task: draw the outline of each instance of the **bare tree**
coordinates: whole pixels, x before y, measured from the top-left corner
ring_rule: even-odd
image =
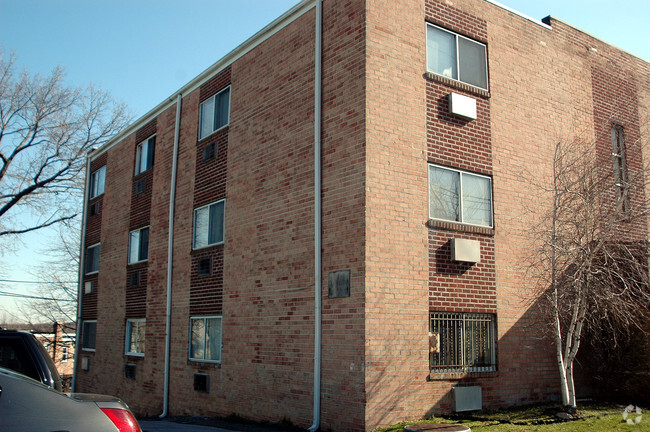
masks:
[[[645,197],[649,167],[643,166],[628,170],[623,162],[618,168],[619,156],[616,152],[617,131],[612,129],[613,152],[596,152],[597,145],[593,142],[572,141],[556,143],[552,164],[552,178],[545,191],[550,198],[551,204],[541,218],[544,222],[532,233],[538,242],[531,268],[539,283],[541,303],[555,346],[560,377],[562,401],[569,411],[577,406],[574,380],[574,363],[584,334],[606,334],[611,337],[610,344],[617,344],[617,337],[623,337],[631,329],[643,329],[650,301],[648,265],[649,251],[647,237],[648,202]],[[640,142],[626,143],[627,152],[641,152]]]
[[[49,76],[31,75],[25,71],[16,75],[13,56],[7,58],[0,53],[0,238],[17,237],[21,234],[51,226],[75,218],[80,206],[80,194],[86,154],[92,147],[101,146],[126,126],[130,118],[124,105],[116,103],[107,93],[90,86],[83,88],[71,88],[64,85],[64,71],[57,67]]]

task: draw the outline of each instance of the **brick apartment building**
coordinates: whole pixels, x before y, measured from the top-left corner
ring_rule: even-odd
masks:
[[[587,136],[613,167],[611,130],[626,134],[626,142],[647,141],[650,94],[650,64],[552,17],[539,22],[489,0],[405,0],[399,1],[305,0],[249,39],[89,157],[80,296],[81,341],[76,364],[75,390],[109,393],[123,397],[139,416],[156,414],[226,416],[234,413],[253,420],[288,420],[300,426],[318,425],[325,430],[365,430],[438,412],[558,399],[558,376],[552,344],[542,338],[536,313],[524,300],[532,294],[523,259],[530,245],[524,232],[533,223],[526,210],[535,199],[525,172],[548,176],[555,141]],[[636,164],[643,156],[628,148],[627,163]],[[636,234],[647,237],[645,225]]]

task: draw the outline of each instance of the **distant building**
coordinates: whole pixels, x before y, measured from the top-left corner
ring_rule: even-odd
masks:
[[[624,170],[638,168],[642,155],[631,146],[623,159],[613,149],[617,145],[648,140],[650,64],[550,16],[541,23],[488,0],[322,1],[322,40],[316,30],[318,1],[305,0],[245,42],[90,156],[83,238],[85,251],[81,292],[81,342],[76,371],[76,390],[117,394],[139,415],[162,414],[222,416],[234,414],[257,420],[287,420],[307,428],[316,419],[323,430],[363,431],[440,412],[502,406],[557,399],[559,388],[554,346],[542,336],[536,310],[524,302],[532,293],[523,258],[528,251],[526,206],[543,204],[523,174],[548,175],[555,141],[585,136],[612,171],[612,201]],[[647,239],[646,224],[630,225],[630,238]],[[315,60],[316,46],[322,46],[322,75]],[[323,103],[314,103],[320,88]],[[321,350],[313,350],[319,334]]]
[[[34,324],[6,324],[2,326],[3,328],[28,332],[33,334],[45,348],[54,361],[56,367],[62,379],[65,392],[69,391],[74,369],[74,356],[75,346],[74,339],[76,331],[76,325],[73,323],[64,323],[54,322],[56,323]]]

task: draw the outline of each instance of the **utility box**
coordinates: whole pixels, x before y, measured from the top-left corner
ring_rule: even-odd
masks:
[[[470,97],[469,97],[455,93],[451,93],[448,95],[449,107],[450,111],[452,114],[473,120],[477,118],[477,113],[476,100]]]
[[[453,261],[467,262],[472,263],[480,263],[480,242],[476,240],[463,239],[457,238],[451,238],[451,257]]]
[[[473,386],[469,387],[453,387],[454,412],[458,412],[480,410],[482,409],[482,390],[480,386]]]

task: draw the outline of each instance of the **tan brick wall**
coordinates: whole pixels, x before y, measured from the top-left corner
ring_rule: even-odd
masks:
[[[635,77],[623,92],[640,105],[633,124],[640,140],[648,139],[649,65],[556,21],[550,30],[482,0],[324,0],[323,65],[323,257],[322,428],[336,430],[366,430],[451,409],[451,389],[457,385],[481,385],[485,407],[538,401],[557,394],[557,374],[551,346],[539,331],[533,285],[525,267],[531,249],[529,228],[539,222],[536,212],[548,199],[534,185],[548,178],[553,145],[557,140],[595,135],[594,76]],[[217,78],[183,97],[175,220],[170,392],[170,414],[225,416],[233,413],[258,420],[278,421],[285,418],[306,428],[312,420],[314,313],[314,200],[313,191],[314,13],[313,9],[236,61]],[[128,294],[126,260],[131,214],[135,133],[110,149],[92,167],[107,163],[107,181],[99,216],[89,220],[88,239],[102,242],[97,292],[84,301],[84,317],[98,319],[97,353],[80,352],[91,359],[91,371],[78,371],[78,390],[112,393],[123,397],[139,415],[158,415],[162,409],[167,263],[167,235],[175,111],[174,105],[156,118],[156,148],[149,213],[150,245],[146,274],[147,353],[143,359],[123,356]],[[498,369],[497,373],[438,376],[429,373],[428,338],[430,310],[497,313]],[[428,220],[428,163],[435,163],[492,176],[494,198],[494,228],[471,228]],[[426,75],[426,20],[487,42],[490,91],[479,92]],[[218,135],[220,159],[214,167],[200,165],[203,142],[197,143],[199,102],[227,84],[231,84],[230,128]],[[221,365],[188,361],[189,316],[205,312],[223,313],[223,345]],[[226,196],[225,244],[214,251],[192,253],[193,208]],[[480,240],[482,263],[464,268],[448,262],[448,242],[452,236]],[[445,95],[455,90],[478,100],[478,120],[458,123],[446,115]],[[350,297],[329,298],[327,282],[330,271],[350,270]],[[213,254],[219,271],[209,280],[196,279],[196,264],[205,253]],[[194,373],[210,375],[210,394],[193,391]],[[124,363],[136,363],[136,380],[124,378]],[[613,65],[624,67],[625,73],[614,73]]]

